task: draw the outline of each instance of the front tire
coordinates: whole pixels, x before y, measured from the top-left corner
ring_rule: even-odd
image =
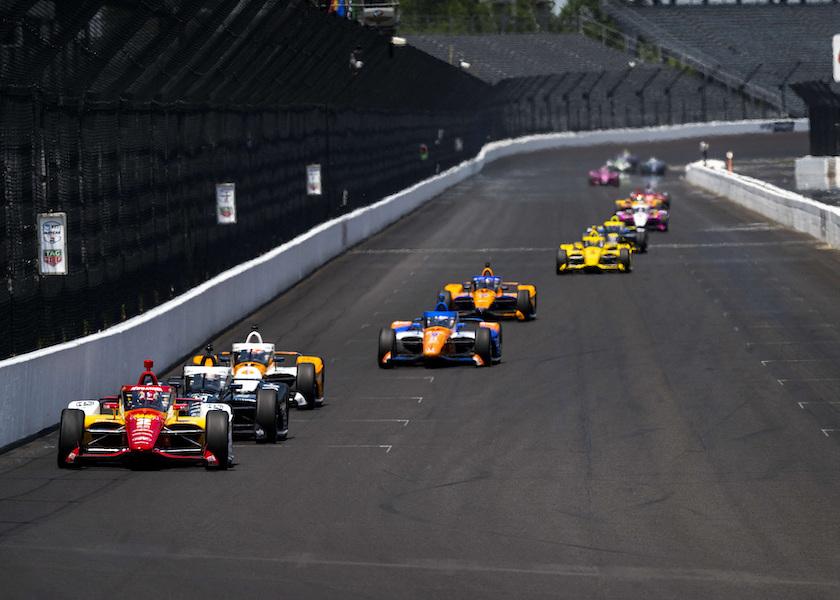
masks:
[[[637,231],[637,244],[639,248],[641,253],[646,253],[648,245],[648,235],[646,229],[641,231]]]
[[[263,389],[261,388],[257,390],[255,418],[256,423],[263,431],[265,435],[263,439],[256,441],[266,443],[276,443],[278,434],[277,403],[277,395],[275,391],[271,389]]]
[[[395,353],[396,341],[396,335],[393,329],[384,329],[380,329],[378,351],[378,366],[383,369],[391,368],[394,364],[390,361],[384,362],[386,355],[391,352],[392,359]]]
[[[619,249],[619,262],[624,268],[624,272],[627,273],[631,272],[632,268],[631,263],[630,252],[625,248]]]
[[[560,268],[568,265],[568,259],[567,254],[565,250],[560,249],[557,253],[556,264],[556,272],[558,275],[564,273]]]
[[[517,296],[517,310],[523,314],[524,320],[528,321],[534,319],[535,308],[532,304],[530,294],[528,290],[519,290]]]
[[[209,464],[207,468],[215,468],[219,470],[224,470],[228,468],[229,462],[229,422],[228,415],[225,411],[217,410],[211,410],[206,414],[205,429],[205,448],[214,455],[217,460],[217,464],[211,467]]]
[[[318,391],[317,386],[315,365],[311,363],[300,363],[297,368],[296,385],[297,391],[303,395],[306,401],[305,409],[310,410],[314,409]]]
[[[78,468],[78,463],[67,463],[66,460],[70,454],[77,448],[81,448],[82,443],[84,436],[84,426],[85,414],[82,410],[74,409],[63,409],[61,415],[59,433],[57,460],[58,468]]]
[[[491,333],[487,328],[481,328],[476,331],[474,351],[484,363],[484,366],[489,367],[493,365]]]

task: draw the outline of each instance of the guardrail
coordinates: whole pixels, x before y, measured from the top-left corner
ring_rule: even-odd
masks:
[[[568,147],[631,143],[767,132],[762,126],[770,121],[741,121],[726,123],[706,123],[638,129],[623,129],[536,135],[489,143],[473,158],[371,205],[326,222],[263,255],[226,271],[178,297],[104,331],[63,344],[0,361],[0,379],[3,383],[3,401],[0,405],[0,450],[55,426],[61,410],[69,400],[100,397],[112,393],[132,375],[144,358],[153,358],[159,366],[173,365],[192,350],[200,347],[209,338],[272,299],[336,256],[386,227],[452,186],[479,172],[484,165],[505,156]]]

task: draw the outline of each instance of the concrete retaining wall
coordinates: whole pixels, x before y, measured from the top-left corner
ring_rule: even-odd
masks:
[[[160,367],[170,365],[220,331],[270,300],[334,257],[384,228],[450,187],[480,171],[484,165],[505,156],[566,147],[632,143],[767,132],[766,121],[744,121],[740,122],[693,124],[665,127],[538,135],[490,143],[474,158],[372,205],[321,225],[270,252],[227,271],[190,291],[141,315],[99,333],[39,351],[0,361],[0,449],[55,425],[61,410],[70,400],[92,398],[114,393],[120,385],[133,380],[144,358],[153,358]],[[807,121],[796,122],[797,129],[807,128]]]
[[[805,233],[825,242],[835,248],[840,248],[840,207],[824,204],[790,191],[782,189],[762,181],[726,171],[721,163],[710,162],[706,167],[700,162],[689,164],[686,169],[686,179],[692,184],[725,197],[780,224]]]

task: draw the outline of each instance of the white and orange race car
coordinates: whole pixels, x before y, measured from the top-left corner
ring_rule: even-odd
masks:
[[[486,264],[481,274],[461,283],[452,283],[445,285],[441,297],[441,302],[450,310],[457,311],[461,317],[474,316],[485,318],[515,318],[519,320],[533,320],[537,315],[537,291],[535,285],[503,281],[501,277],[495,275],[490,265]]]
[[[220,360],[230,363],[234,384],[242,393],[253,392],[256,388],[259,381],[286,384],[291,391],[291,402],[300,408],[311,409],[324,402],[325,382],[324,363],[321,357],[302,354],[298,352],[276,351],[275,344],[265,342],[256,328],[252,328],[245,341],[233,344],[231,352],[220,353]]]

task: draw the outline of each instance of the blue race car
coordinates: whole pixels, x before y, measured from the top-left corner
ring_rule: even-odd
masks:
[[[379,332],[378,365],[382,368],[388,368],[398,363],[433,363],[448,362],[473,364],[477,366],[489,366],[501,360],[501,327],[499,323],[486,322],[481,319],[466,319],[460,320],[457,312],[445,310],[445,305],[440,303],[436,310],[424,312],[422,317],[411,321],[394,321],[389,328],[384,328]]]

